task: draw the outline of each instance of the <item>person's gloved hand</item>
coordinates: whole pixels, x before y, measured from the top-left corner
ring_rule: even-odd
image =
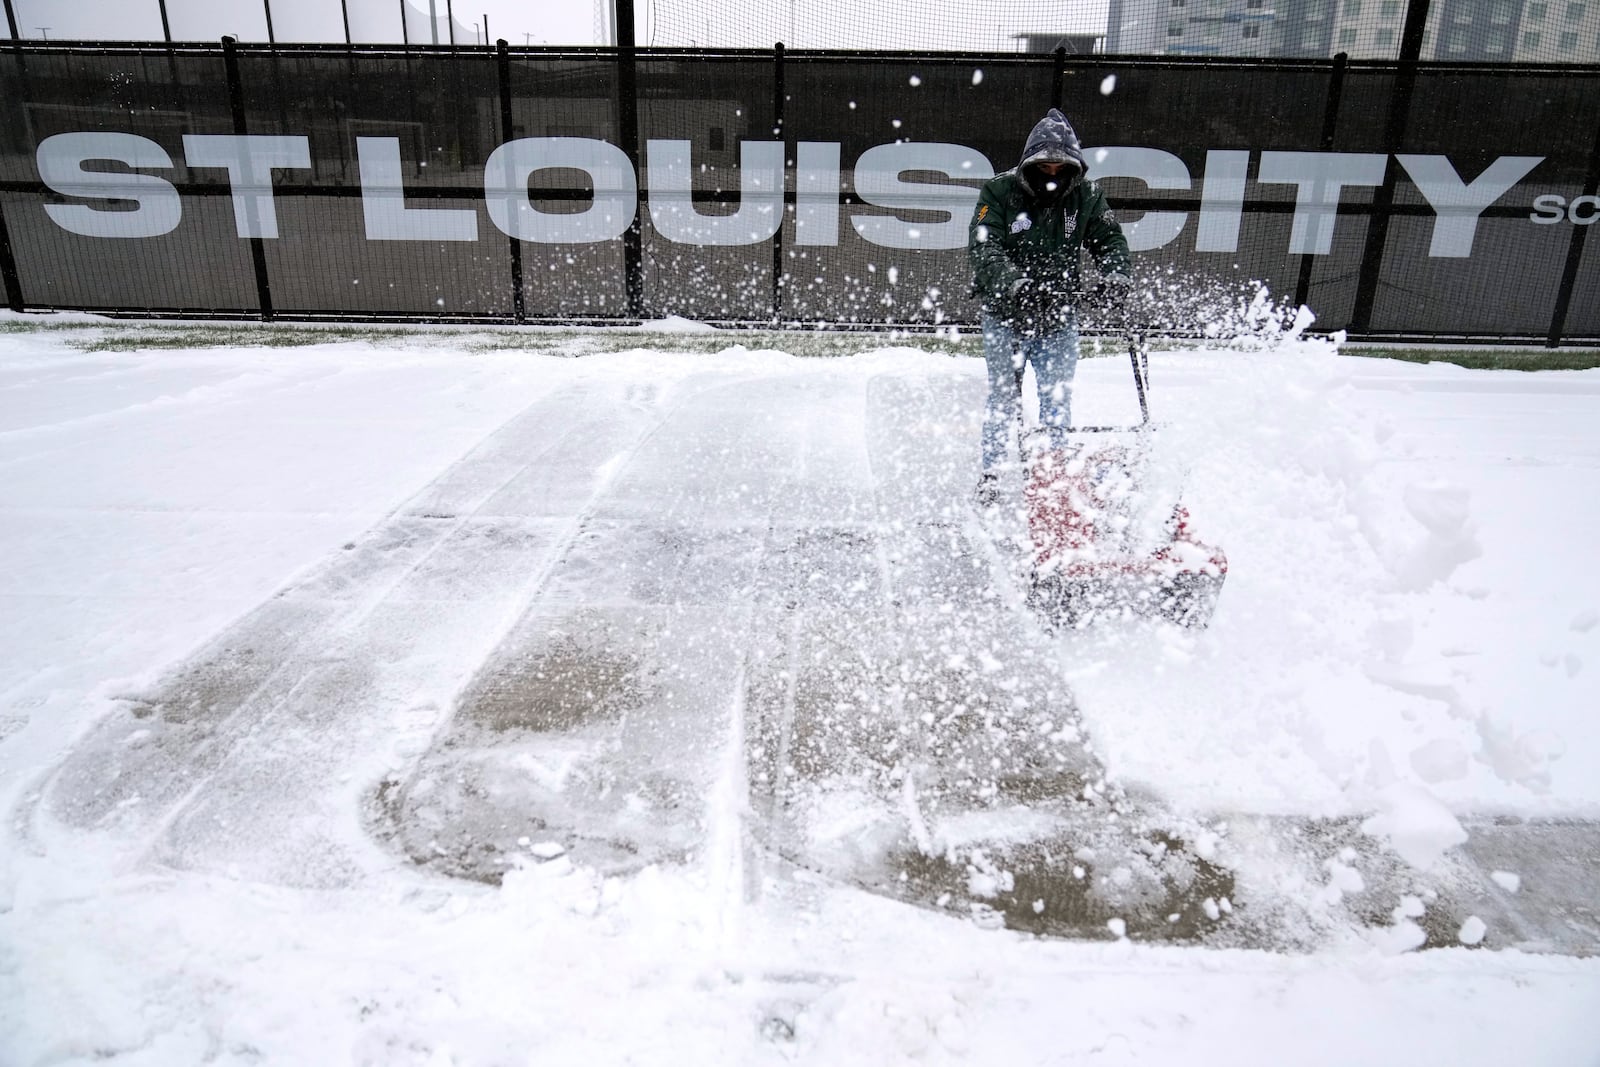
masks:
[[[1007,292],[1006,303],[1010,310],[1013,328],[1026,328],[1038,314],[1039,287],[1032,277],[1024,275],[1012,282]]]
[[[1092,291],[1092,299],[1097,306],[1112,310],[1125,308],[1133,288],[1133,280],[1127,274],[1113,273],[1104,276]]]
[[[1113,273],[1104,276],[1089,294],[1089,304],[1098,310],[1103,321],[1120,325],[1127,321],[1130,299],[1133,293],[1133,279],[1126,274]]]

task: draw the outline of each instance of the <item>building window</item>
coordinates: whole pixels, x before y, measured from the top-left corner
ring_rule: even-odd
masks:
[[[1507,29],[1492,29],[1485,34],[1483,46],[1484,52],[1489,55],[1498,56],[1504,55],[1508,51],[1509,35]]]
[[[1360,0],[1346,0],[1343,9],[1344,17],[1348,19],[1356,19],[1360,17],[1361,9],[1361,5]]]
[[[1535,50],[1539,48],[1541,43],[1541,33],[1534,31],[1529,31],[1524,34],[1523,39],[1523,48],[1531,50]]]
[[[1566,15],[1568,21],[1581,21],[1585,17],[1587,9],[1585,3],[1569,3]]]
[[[1340,29],[1338,41],[1341,46],[1351,46],[1355,44],[1357,37],[1357,31],[1353,28]]]
[[[1255,39],[1260,37],[1260,26],[1255,24],[1247,24],[1242,27],[1242,37],[1245,39]]]
[[[1562,52],[1570,52],[1575,51],[1578,41],[1578,35],[1574,32],[1565,32],[1560,35],[1559,42],[1559,47]]]
[[[1493,25],[1505,26],[1510,24],[1513,13],[1513,8],[1511,0],[1493,0],[1489,7],[1489,20]]]
[[[1171,0],[1171,8],[1182,8],[1186,6],[1186,0]]]
[[[1168,25],[1167,34],[1170,37],[1183,37],[1185,28],[1183,23],[1173,22]]]
[[[1398,17],[1400,12],[1400,4],[1399,0],[1384,0],[1380,8],[1382,17],[1386,19],[1392,19]]]
[[[1258,9],[1263,8],[1264,0],[1247,0],[1246,7],[1249,9]]]
[[[1527,10],[1527,14],[1530,21],[1538,22],[1543,20],[1546,16],[1548,9],[1548,4],[1543,2],[1529,4]]]
[[[1395,41],[1395,32],[1391,29],[1380,29],[1376,35],[1376,43],[1379,48],[1387,48],[1393,46]]]

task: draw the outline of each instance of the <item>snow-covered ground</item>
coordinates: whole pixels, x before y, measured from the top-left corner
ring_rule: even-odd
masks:
[[[1155,354],[1152,372],[1160,454],[1207,539],[1226,546],[1232,568],[1212,627],[1197,634],[1146,621],[1054,635],[1036,626],[964,508],[976,463],[982,363],[898,347],[827,360],[744,348],[685,353],[664,333],[609,355],[487,349],[450,330],[313,346],[84,351],[78,330],[0,333],[0,810],[0,1063],[769,1063],[1599,1063],[1591,1018],[1600,998],[1593,894],[1557,945],[1530,935],[1516,907],[1559,909],[1598,859],[1517,845],[1537,827],[1590,827],[1600,810],[1600,573],[1587,558],[1600,537],[1600,372],[1481,372],[1344,357],[1321,341]],[[981,904],[1025,887],[1007,847],[1084,821],[1166,831],[1229,874],[1232,898],[1183,899],[1186,944],[1164,944],[1115,914],[1093,940],[1034,939]],[[1076,415],[1088,423],[1132,415],[1125,359],[1082,363]],[[926,854],[965,871],[965,896],[903,902],[893,874]],[[1465,855],[1492,875],[1499,911],[1447,911]],[[1091,797],[1077,814],[1013,792],[1054,773]],[[1092,903],[1117,909],[1105,852],[1029,862],[1089,869]],[[1409,949],[1442,920],[1461,944],[1418,953]],[[987,731],[947,726],[979,707]]]

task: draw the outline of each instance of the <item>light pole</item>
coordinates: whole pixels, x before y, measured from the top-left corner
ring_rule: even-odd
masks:
[[[42,38],[48,40],[48,31],[52,28],[47,26],[40,26],[35,28],[40,32]]]
[[[482,44],[479,32],[479,23],[475,22],[474,21],[473,26],[475,37],[475,44]]]

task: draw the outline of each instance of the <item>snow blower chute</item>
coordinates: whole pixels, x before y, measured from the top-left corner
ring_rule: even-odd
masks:
[[[1180,501],[1163,510],[1147,484],[1149,435],[1153,432],[1148,403],[1148,356],[1143,335],[1129,336],[1129,352],[1141,415],[1138,426],[1081,426],[1069,428],[1073,438],[1063,447],[1051,448],[1036,435],[1021,447],[1026,465],[1024,497],[1033,556],[1029,603],[1052,624],[1076,628],[1102,619],[1132,616],[1161,617],[1187,627],[1205,627],[1212,615],[1229,566],[1223,550],[1198,540],[1191,528],[1189,512]],[[1090,443],[1078,439],[1080,434],[1131,434],[1134,443]]]

